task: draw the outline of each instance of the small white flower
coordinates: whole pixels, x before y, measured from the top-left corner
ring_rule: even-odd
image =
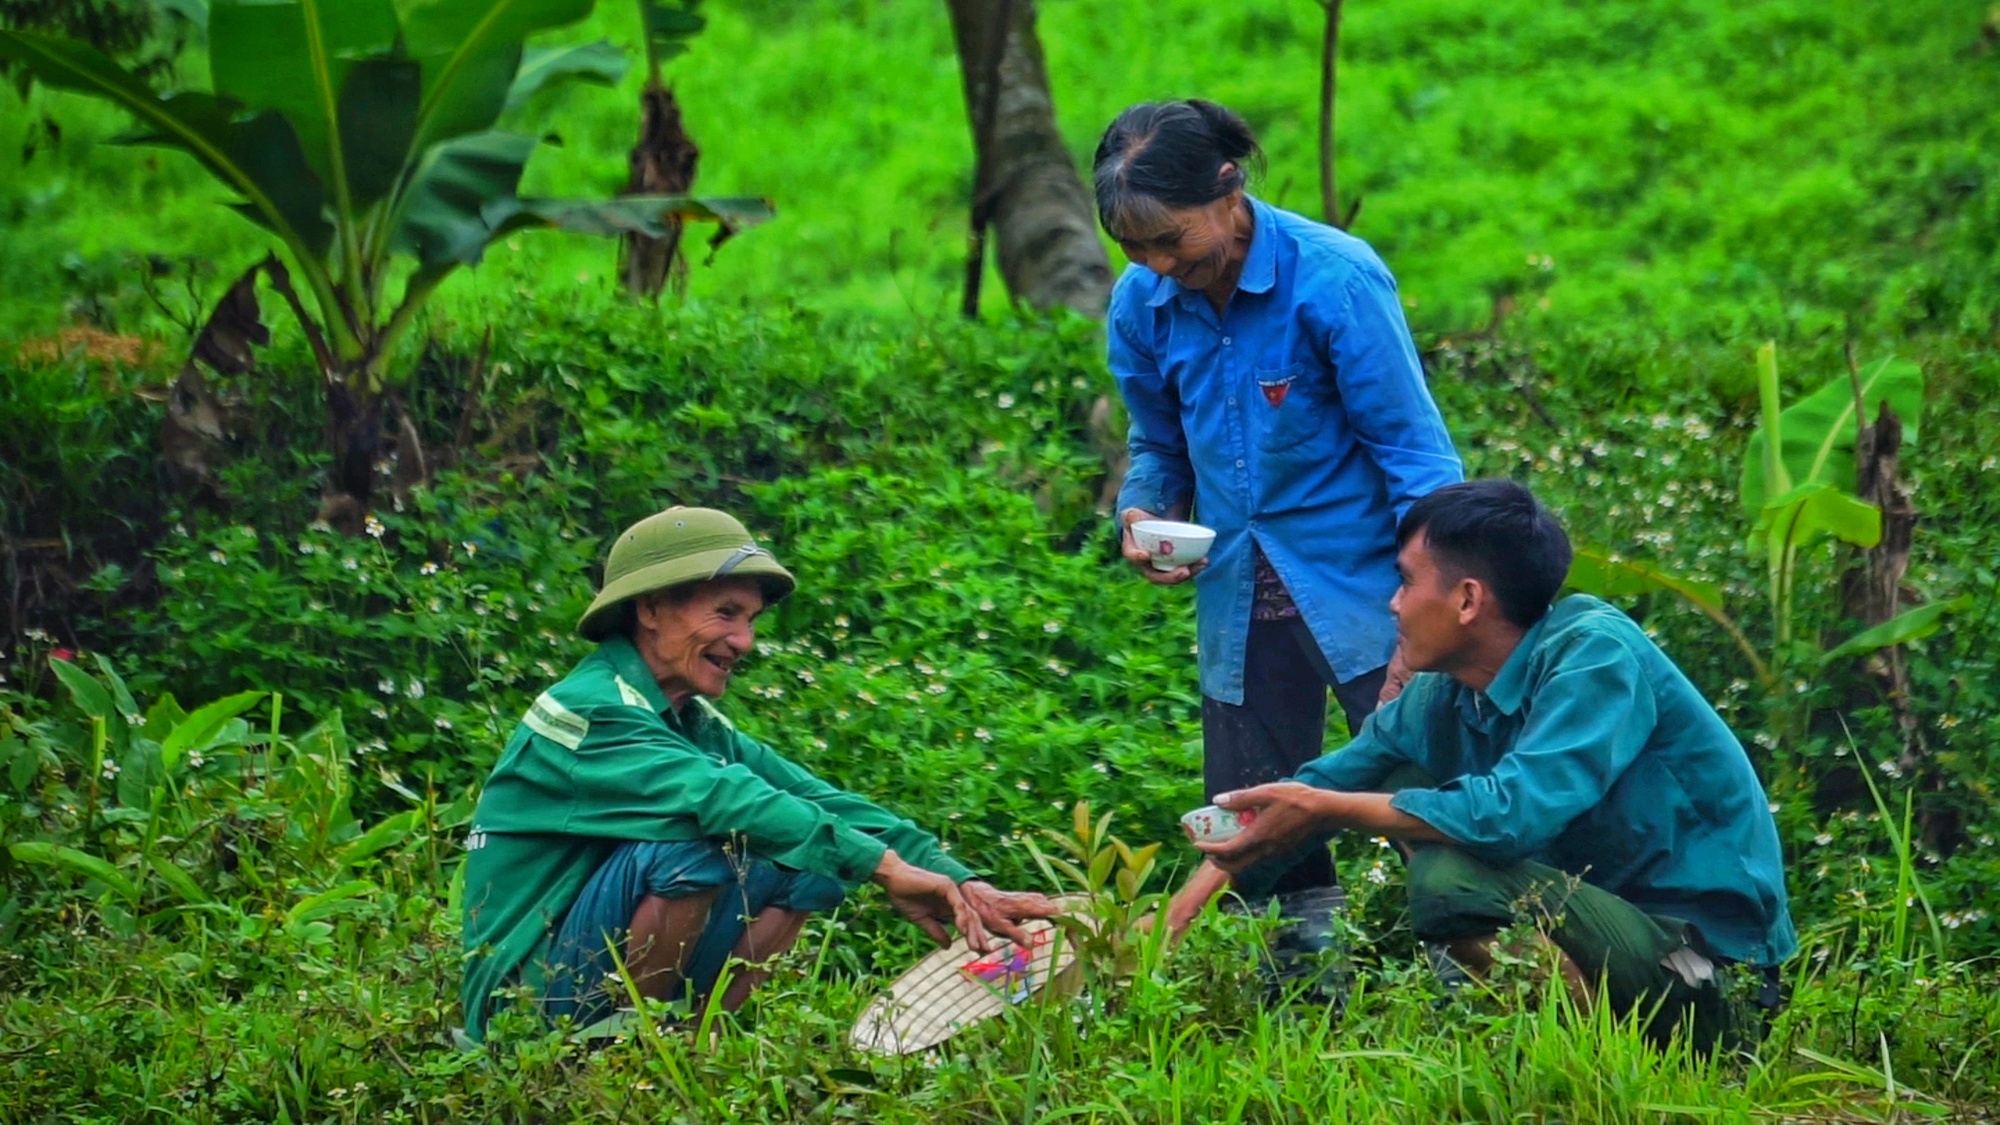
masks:
[[[1057,621],[1051,620],[1045,622],[1043,626],[1045,633],[1054,634],[1059,633],[1063,626]]]
[[[815,683],[815,677],[811,671],[804,669],[799,669],[796,674],[799,680],[806,685],[811,685]]]
[[[341,564],[343,568],[352,571],[357,570],[359,566],[358,561],[351,557],[343,557]]]
[[[310,998],[310,994],[307,990],[301,989],[296,994],[297,1002],[304,1003],[309,1002]],[[344,1090],[339,1092],[344,1093]]]
[[[396,691],[396,685],[393,678],[385,677],[378,681],[377,687],[379,692],[384,695],[394,695]]]
[[[1021,791],[1026,792],[1031,790],[1031,783],[1027,778],[1017,779],[1016,788]]]
[[[1814,843],[1819,846],[1825,846],[1832,843],[1833,837],[1827,833],[1820,833],[1814,837]]]
[[[437,574],[440,568],[437,563],[428,561],[420,566],[420,574],[424,576],[429,576]]]
[[[412,699],[422,699],[425,694],[425,688],[420,680],[411,679],[405,687],[405,694]]]
[[[476,543],[472,541],[464,541],[461,545],[464,550],[469,557],[476,555],[478,547]]]
[[[990,731],[983,727],[977,727],[973,733],[975,738],[984,741],[991,742],[993,737]]]
[[[1108,762],[1100,761],[1093,762],[1091,768],[1101,774],[1108,774],[1109,770]]]
[[[205,759],[199,751],[195,751],[190,753],[187,759],[188,766],[193,769],[200,769],[205,763]]]
[[[381,539],[385,533],[386,527],[372,513],[364,519],[364,532],[371,537]]]
[[[1015,397],[1010,393],[1002,393],[996,399],[996,404],[1002,409],[1011,409],[1015,402]]]
[[[434,720],[434,726],[439,729],[444,730],[449,730],[453,729],[452,722],[441,716]]]
[[[989,599],[983,599],[978,607],[981,612],[992,612],[995,608],[995,604]]]
[[[107,780],[116,778],[121,771],[122,768],[118,762],[111,760],[106,760],[102,765],[102,776]]]
[[[828,749],[828,744],[824,739],[818,738],[812,738],[812,745],[817,749],[823,751]]]
[[[932,683],[925,688],[926,692],[933,695],[943,695],[947,690],[946,686],[940,683]]]
[[[221,565],[227,565],[228,559],[224,552],[217,550],[212,550],[209,555],[212,561]]]

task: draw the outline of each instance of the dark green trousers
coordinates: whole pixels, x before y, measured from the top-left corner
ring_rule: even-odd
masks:
[[[1663,1042],[1679,1027],[1698,1050],[1732,1049],[1754,1043],[1763,1024],[1753,999],[1761,982],[1744,981],[1744,969],[1706,950],[1697,931],[1683,919],[1649,914],[1618,896],[1549,865],[1527,861],[1503,865],[1487,864],[1463,849],[1445,844],[1416,844],[1408,862],[1408,898],[1414,933],[1427,942],[1445,942],[1491,934],[1512,924],[1532,924],[1575,962],[1587,979],[1599,982],[1600,995],[1620,1015],[1641,1011],[1650,1037]],[[1714,962],[1716,979],[1694,987],[1662,962],[1686,946]],[[1391,777],[1387,791],[1432,782],[1419,771],[1407,767]]]

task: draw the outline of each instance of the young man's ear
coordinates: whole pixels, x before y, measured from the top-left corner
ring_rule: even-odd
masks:
[[[1454,585],[1453,596],[1456,602],[1458,620],[1461,626],[1471,625],[1486,609],[1494,606],[1492,590],[1484,582],[1475,577],[1465,576]]]

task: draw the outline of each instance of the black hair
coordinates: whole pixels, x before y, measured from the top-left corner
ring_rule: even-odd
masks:
[[[1561,525],[1526,487],[1508,479],[1481,479],[1445,486],[1414,502],[1397,528],[1396,544],[1399,551],[1421,531],[1428,549],[1444,568],[1481,580],[1492,589],[1508,622],[1525,629],[1542,618],[1567,576],[1572,559],[1571,543]]]
[[[1094,160],[1094,188],[1100,221],[1114,239],[1124,232],[1159,228],[1164,209],[1201,206],[1245,187],[1250,163],[1261,161],[1262,153],[1250,129],[1241,117],[1216,103],[1198,99],[1137,104],[1121,112],[1102,135]],[[1225,175],[1223,164],[1235,165]]]

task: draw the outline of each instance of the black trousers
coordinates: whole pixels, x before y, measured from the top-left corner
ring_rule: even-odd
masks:
[[[1207,796],[1284,779],[1323,753],[1329,688],[1342,708],[1350,731],[1357,731],[1374,708],[1387,673],[1387,665],[1340,684],[1302,618],[1251,623],[1246,656],[1244,702],[1231,704],[1203,697],[1204,786]],[[1283,874],[1269,890],[1276,894],[1336,884],[1330,853],[1318,848]]]

